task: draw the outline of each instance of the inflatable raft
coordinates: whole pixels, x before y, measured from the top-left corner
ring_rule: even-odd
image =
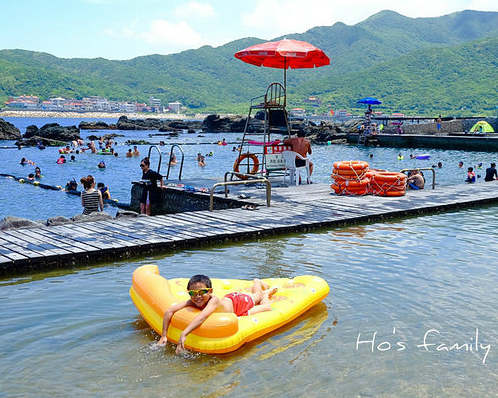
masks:
[[[245,343],[252,341],[288,323],[324,299],[329,292],[329,287],[326,281],[316,276],[305,275],[289,279],[279,278],[263,280],[271,286],[278,286],[278,291],[272,298],[272,311],[262,312],[258,314],[238,317],[232,313],[214,313],[200,326],[187,336],[185,347],[199,352],[215,354],[227,353],[236,350]],[[189,279],[183,278],[168,280],[159,275],[159,271],[157,265],[144,265],[134,270],[130,292],[132,300],[144,319],[157,333],[162,334],[163,313],[172,305],[189,299],[186,287]],[[174,314],[169,327],[167,335],[169,340],[177,343],[181,333],[194,317],[199,313],[198,309],[187,307]],[[238,291],[249,292],[254,281],[242,280],[212,279],[214,296],[222,297],[231,292]]]

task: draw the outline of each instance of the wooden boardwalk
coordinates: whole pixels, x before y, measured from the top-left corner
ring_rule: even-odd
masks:
[[[272,189],[272,207],[265,207],[264,190],[248,189],[247,196],[253,196],[247,201],[259,205],[257,210],[234,209],[188,212],[161,216],[120,219],[25,229],[10,230],[0,232],[0,275],[10,275],[37,269],[67,268],[74,266],[184,248],[224,242],[246,240],[283,233],[308,231],[320,228],[355,224],[481,206],[498,202],[498,182],[468,184],[409,192],[403,197],[388,198],[368,195],[355,197],[333,195],[328,184],[315,184]]]

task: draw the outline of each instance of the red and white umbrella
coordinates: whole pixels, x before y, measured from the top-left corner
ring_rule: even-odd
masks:
[[[235,57],[245,62],[253,65],[284,69],[284,86],[286,89],[286,70],[289,68],[295,69],[321,67],[330,64],[330,58],[320,49],[307,42],[289,39],[284,39],[278,41],[262,43],[244,49],[235,53]]]

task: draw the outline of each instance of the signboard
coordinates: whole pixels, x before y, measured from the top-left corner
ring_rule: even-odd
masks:
[[[272,145],[268,146],[265,146],[264,149],[266,160],[266,170],[275,170],[284,169],[285,163],[284,159],[281,153],[286,150],[292,150],[292,147],[289,145]]]

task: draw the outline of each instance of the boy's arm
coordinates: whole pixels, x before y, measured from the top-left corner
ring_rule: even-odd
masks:
[[[220,299],[214,296],[213,295],[206,307],[196,316],[184,330],[181,335],[179,341],[176,351],[177,354],[181,352],[185,349],[184,345],[187,335],[189,334],[204,322],[207,318],[210,315],[217,309],[220,304]]]
[[[163,322],[162,334],[160,339],[157,344],[160,345],[165,345],[167,341],[167,333],[169,325],[170,322],[173,315],[178,311],[183,308],[187,307],[190,300],[187,300],[187,301],[176,304],[171,307],[167,310],[166,311],[164,315]]]

